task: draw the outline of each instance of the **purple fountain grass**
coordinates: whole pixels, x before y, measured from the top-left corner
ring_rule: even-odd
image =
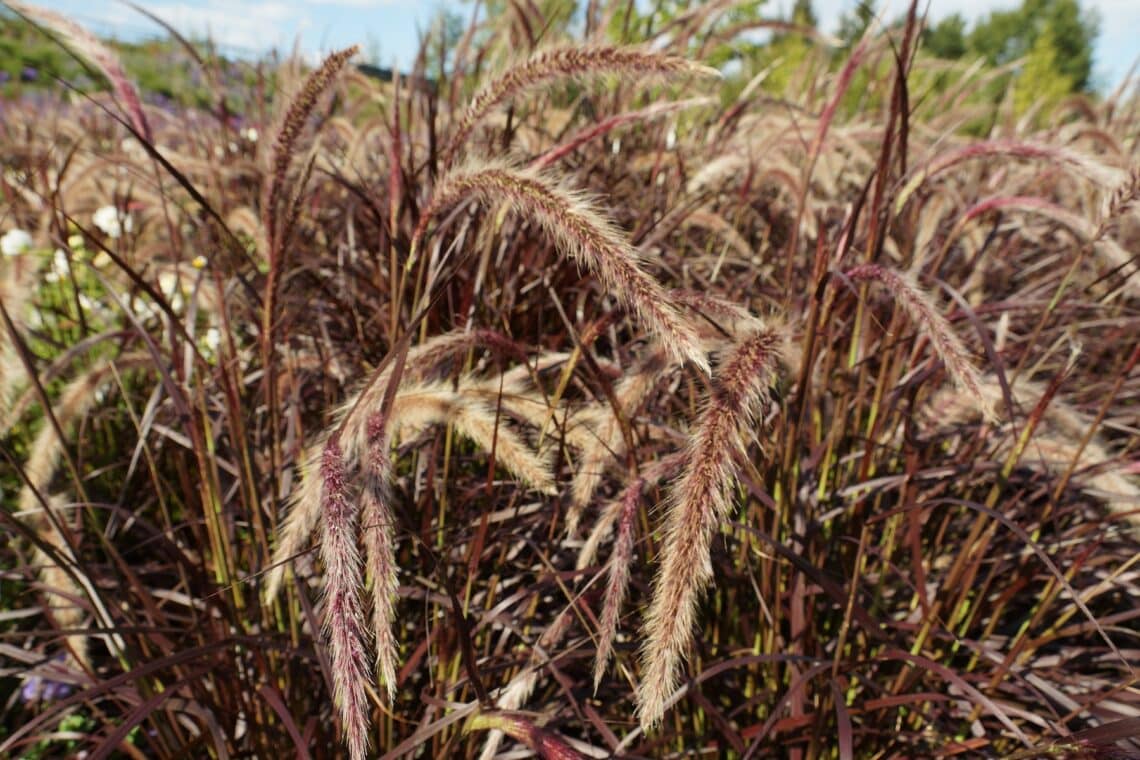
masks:
[[[461,116],[445,152],[445,165],[450,165],[457,156],[475,126],[495,107],[524,92],[553,81],[606,74],[618,74],[627,79],[639,78],[644,79],[680,74],[692,74],[720,77],[720,71],[671,54],[634,47],[613,47],[609,46],[587,47],[575,46],[540,51],[526,61],[510,67],[499,77],[488,82],[474,95],[468,107]]]
[[[279,236],[283,231],[277,227],[281,217],[280,203],[289,169],[296,154],[299,140],[311,114],[352,57],[359,51],[358,46],[352,46],[329,55],[318,68],[310,73],[281,115],[271,153],[268,157],[269,164],[262,190],[261,209],[265,231],[269,241],[270,254],[275,255],[282,241]]]
[[[913,172],[911,178],[898,194],[895,205],[900,210],[917,189],[928,180],[965,161],[996,156],[1045,161],[1064,167],[1075,174],[1105,188],[1119,186],[1126,177],[1125,171],[1104,164],[1095,157],[1066,147],[1030,141],[1006,140],[977,141],[934,157]]]
[[[921,8],[836,52],[781,34],[762,73],[732,72],[728,90],[677,72],[608,73],[602,55],[575,73],[534,45],[586,28],[585,50],[613,31],[634,41],[650,23],[623,24],[623,3],[591,3],[580,26],[528,0],[504,14],[473,13],[463,52],[434,37],[407,79],[379,83],[345,62],[340,75],[265,61],[237,64],[188,42],[189,78],[163,41],[130,50],[155,81],[173,66],[170,105],[142,108],[154,137],[143,151],[118,92],[87,98],[53,88],[45,76],[3,85],[3,228],[26,230],[31,247],[10,237],[0,269],[12,275],[0,300],[0,387],[19,392],[0,417],[9,508],[0,510],[0,562],[14,602],[0,620],[15,678],[60,680],[78,688],[61,703],[13,701],[0,724],[0,755],[111,756],[132,744],[145,757],[449,756],[651,756],[700,748],[719,754],[931,757],[951,750],[1014,757],[1020,747],[1109,756],[1136,734],[1134,667],[1122,642],[1135,627],[1138,479],[1133,401],[1140,396],[1136,271],[1138,173],[1109,188],[1131,162],[1140,102],[1079,97],[1028,119],[986,97],[1017,71],[915,54]],[[653,23],[642,53],[720,59],[758,22],[736,12],[740,0],[717,0]],[[986,424],[962,364],[982,369],[981,394],[1009,415]],[[259,604],[260,578],[276,590],[296,557],[289,593]],[[68,646],[86,663],[58,679],[57,654]],[[491,67],[512,44],[524,60],[504,77]],[[98,726],[58,731],[67,714],[99,715]],[[218,330],[223,350],[204,349],[206,323]],[[171,688],[138,699],[155,675]],[[440,87],[424,86],[440,60]]]
[[[1029,468],[1062,475],[1069,467],[1081,474],[1076,479],[1083,490],[1102,499],[1110,511],[1122,515],[1134,525],[1140,523],[1140,485],[1118,461],[1118,456],[1099,431],[1093,421],[1062,398],[1049,394],[1049,402],[1038,423],[1039,430],[1034,436],[1021,460]],[[953,386],[942,389],[931,397],[927,414],[930,427],[949,428],[980,417],[979,406],[974,398]],[[1047,397],[1048,389],[1020,375],[1007,386],[1015,407],[1034,409]],[[1003,399],[1003,390],[995,376],[988,374],[981,378],[981,390],[993,407]],[[999,458],[1006,449],[1015,445],[1016,438],[1012,437],[996,450],[994,456]]]
[[[659,381],[661,372],[665,369],[663,358],[658,352],[649,356],[629,371],[615,386],[613,397],[619,408],[613,409],[606,404],[595,407],[602,419],[593,431],[592,437],[585,435],[586,443],[571,485],[571,497],[566,519],[567,534],[572,536],[576,534],[582,514],[589,504],[602,480],[607,461],[620,458],[625,450],[625,440],[622,429],[623,421],[635,412]]]
[[[261,194],[261,216],[267,247],[265,254],[269,265],[265,289],[263,340],[267,351],[272,351],[277,292],[282,276],[282,257],[292,223],[295,218],[304,182],[300,182],[292,197],[289,208],[281,208],[288,173],[296,152],[300,137],[312,112],[352,57],[357,53],[359,47],[353,46],[329,55],[318,68],[311,72],[280,117]]]
[[[854,281],[877,281],[886,287],[924,337],[929,340],[937,355],[943,362],[954,384],[975,399],[987,421],[997,421],[997,415],[994,406],[983,391],[980,374],[968,352],[945,318],[937,311],[931,296],[918,286],[911,276],[874,264],[863,264],[846,271],[845,275]]]
[[[422,216],[413,239],[413,256],[432,217],[466,200],[475,199],[485,202],[509,202],[524,219],[534,220],[556,240],[561,250],[596,274],[607,292],[615,296],[641,320],[659,339],[672,360],[679,362],[687,360],[707,374],[708,361],[692,325],[671,302],[664,288],[642,269],[638,255],[612,223],[581,193],[568,189],[541,173],[528,169],[518,169],[501,162],[476,162],[449,173],[437,184],[430,208]]]
[[[620,126],[641,121],[645,121],[686,109],[710,105],[714,103],[713,99],[706,97],[699,97],[681,101],[657,103],[640,110],[617,114],[589,127],[583,129],[559,145],[535,159],[530,166],[535,169],[543,169],[559,161],[590,141],[606,134]]]
[[[526,667],[514,676],[508,684],[495,698],[495,707],[504,712],[518,709],[529,699],[537,683],[540,670],[552,659],[554,651],[570,630],[575,615],[572,607],[567,607],[560,612],[546,628],[533,648]],[[505,734],[501,729],[491,728],[479,756],[479,760],[493,760]]]
[[[586,760],[586,756],[574,749],[565,739],[540,728],[527,718],[518,714],[506,712],[480,713],[469,718],[464,728],[465,732],[484,730],[498,731],[517,740],[533,751],[542,760]]]
[[[398,582],[394,540],[394,516],[391,506],[391,461],[388,453],[389,445],[386,433],[386,420],[380,412],[373,412],[368,419],[368,448],[364,469],[364,481],[361,494],[361,516],[368,574],[371,578],[374,646],[377,672],[381,683],[385,686],[390,701],[394,700],[396,692],[396,671],[398,647],[393,630],[395,614],[394,605]]]
[[[979,201],[965,211],[958,220],[960,225],[994,210],[1013,210],[1040,215],[1069,229],[1086,245],[1094,248],[1103,255],[1113,267],[1123,269],[1127,267],[1133,255],[1122,247],[1108,234],[1114,225],[1113,220],[1120,217],[1121,213],[1114,211],[1117,202],[1110,202],[1110,208],[1104,219],[1099,224],[1048,199],[1037,196],[996,196]],[[1125,280],[1125,287],[1132,293],[1140,293],[1140,278],[1133,272]],[[1125,202],[1119,204],[1126,207]]]
[[[357,547],[357,513],[349,492],[344,460],[338,438],[335,434],[325,445],[321,457],[321,556],[325,566],[324,631],[330,647],[333,690],[350,756],[355,760],[363,760],[368,746],[369,707],[365,685],[371,676],[366,654],[364,618],[360,595],[363,584],[361,561]]]
[[[601,514],[594,524],[579,551],[575,566],[580,571],[592,565],[596,558],[601,543],[608,538],[624,511],[623,491],[619,497],[610,501],[603,509]],[[677,479],[686,461],[686,452],[682,450],[673,452],[641,468],[639,479],[646,483],[641,488]]]
[[[58,13],[16,0],[5,0],[6,4],[18,13],[43,25],[60,35],[61,41],[77,55],[94,65],[109,81],[117,98],[124,109],[135,131],[149,142],[153,142],[152,132],[141,105],[137,90],[127,76],[117,55],[84,28]]]
[[[777,329],[763,329],[742,340],[726,358],[713,379],[710,398],[687,445],[687,463],[669,498],[652,598],[646,617],[641,676],[638,691],[638,719],[646,730],[660,721],[669,697],[676,685],[684,655],[693,633],[699,596],[712,577],[711,544],[717,526],[730,512],[734,471],[733,460],[744,449],[744,431],[762,404],[773,381],[784,337]]]
[[[494,406],[486,401],[484,389],[476,382],[461,382],[454,390],[450,383],[434,382],[406,387],[397,394],[393,403],[391,424],[394,433],[405,427],[416,432],[435,424],[452,424],[460,434],[471,440],[483,450],[495,455],[496,462],[525,484],[551,496],[556,491],[548,455],[534,451],[517,432],[503,423]]]
[[[286,517],[279,530],[273,554],[272,568],[267,573],[265,598],[272,599],[279,593],[287,567],[293,558],[304,551],[320,517],[321,485],[319,474],[321,454],[324,444],[322,439],[302,457],[300,488],[294,490]],[[391,366],[381,369],[377,376],[359,392],[349,397],[333,416],[332,429],[345,428],[341,438],[342,452],[347,460],[354,462],[369,457],[368,452],[378,444],[372,436],[370,421],[374,413],[381,408],[391,374]],[[453,331],[433,337],[408,352],[401,382],[421,380],[438,365],[471,346],[483,344],[505,349],[514,347],[499,334],[485,330]],[[359,417],[349,414],[356,407],[366,411]],[[392,424],[385,424],[382,428],[387,436],[392,428]]]
[[[627,590],[633,558],[635,517],[642,492],[647,482],[639,477],[625,489],[621,498],[621,511],[618,521],[618,528],[612,555],[608,567],[608,575],[598,635],[599,640],[595,660],[593,677],[595,695],[603,677],[612,652],[622,605]]]
[[[26,482],[20,490],[17,503],[20,511],[31,516],[29,521],[42,541],[33,550],[34,564],[40,568],[40,578],[49,592],[48,603],[58,624],[65,628],[79,628],[82,615],[70,598],[88,598],[100,622],[108,620],[104,602],[86,576],[66,571],[43,547],[53,547],[56,556],[71,564],[77,560],[70,527],[77,521],[60,508],[68,501],[58,496],[48,496],[49,488],[66,453],[68,435],[98,402],[100,392],[126,372],[153,366],[150,355],[138,353],[102,360],[67,385],[52,408],[53,424],[44,423],[35,436],[23,467]],[[77,662],[90,670],[87,637],[74,636],[67,639]]]
[[[395,394],[387,417],[375,406],[361,408],[354,402],[345,406],[340,429],[332,434],[317,454],[312,452],[306,460],[306,477],[282,531],[268,585],[270,597],[279,589],[285,564],[298,551],[314,527],[321,527],[321,557],[325,566],[326,628],[332,653],[334,674],[351,674],[347,680],[334,678],[335,693],[350,744],[368,718],[359,714],[365,702],[353,679],[367,674],[367,667],[358,660],[363,650],[364,627],[359,590],[363,585],[361,561],[356,546],[357,519],[347,483],[359,464],[362,477],[359,500],[366,565],[372,588],[372,621],[377,672],[391,699],[395,696],[398,646],[393,631],[397,575],[390,485],[391,463],[388,453],[392,435],[402,427],[418,428],[449,422],[483,449],[497,453],[499,462],[523,481],[549,493],[555,490],[548,460],[532,453],[517,434],[499,425],[495,410],[482,400],[482,388],[476,383],[459,383],[457,389],[446,383],[423,382],[403,388]],[[455,335],[420,348],[417,358],[446,356],[458,341]],[[387,381],[370,386],[384,388]]]
[[[22,411],[15,402],[16,391],[27,381],[26,368],[20,358],[17,343],[24,332],[29,313],[29,301],[38,278],[41,261],[38,256],[20,256],[0,258],[0,307],[8,318],[0,323],[0,438],[19,420]]]

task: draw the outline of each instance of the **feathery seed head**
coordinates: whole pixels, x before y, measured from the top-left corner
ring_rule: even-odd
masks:
[[[655,334],[674,361],[688,360],[707,374],[708,362],[694,328],[668,297],[664,289],[642,269],[638,255],[613,225],[580,193],[568,190],[539,172],[514,168],[502,163],[477,163],[455,170],[439,181],[429,210],[421,220],[415,239],[422,238],[429,218],[469,198],[510,203],[522,217],[536,221],[555,239],[561,250],[596,274],[605,288],[636,314],[642,323]]]
[[[352,760],[361,760],[367,751],[369,714],[365,685],[370,676],[365,650],[364,615],[360,599],[360,590],[363,584],[356,536],[356,515],[350,500],[343,457],[338,437],[334,434],[326,443],[321,455],[320,475],[322,486],[321,509],[321,556],[325,566],[324,630],[330,649],[334,697],[339,711],[346,740]]]
[[[694,628],[699,597],[712,575],[710,551],[714,530],[730,511],[734,456],[744,447],[744,431],[766,395],[773,380],[783,338],[778,330],[760,329],[736,345],[722,363],[713,379],[713,390],[687,446],[687,463],[669,498],[660,553],[660,563],[645,624],[645,644],[642,651],[643,670],[638,691],[638,717],[644,729],[658,723],[675,685]]]
[[[647,483],[643,478],[638,478],[626,489],[621,498],[621,512],[618,522],[618,531],[609,567],[601,620],[599,627],[599,642],[595,659],[594,676],[595,694],[611,655],[620,615],[621,606],[627,590],[633,558],[635,517],[641,494]]]
[[[575,46],[550,49],[537,52],[527,60],[509,67],[503,74],[484,85],[475,95],[460,119],[445,153],[445,165],[450,165],[464,145],[472,130],[491,110],[517,95],[553,81],[582,78],[604,74],[620,74],[626,79],[643,79],[682,74],[722,77],[718,70],[666,53],[635,47],[594,46],[590,47]]]
[[[983,392],[980,374],[964,346],[947,321],[937,310],[930,295],[916,284],[911,276],[874,264],[863,264],[848,270],[845,274],[854,281],[869,280],[878,281],[884,285],[931,344],[956,386],[970,394],[979,405],[987,421],[997,421],[997,415],[993,405]]]

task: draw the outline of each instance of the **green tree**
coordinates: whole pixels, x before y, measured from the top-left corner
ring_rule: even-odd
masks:
[[[966,21],[960,14],[956,13],[942,19],[937,25],[925,29],[923,33],[923,47],[929,53],[937,57],[945,59],[958,59],[964,56],[968,50],[966,32]]]
[[[1052,28],[1047,27],[1037,36],[1013,85],[1014,108],[1017,113],[1023,113],[1036,103],[1041,102],[1047,108],[1075,90],[1075,84],[1064,72],[1058,44]]]
[[[783,93],[796,75],[803,67],[811,52],[813,43],[803,35],[798,33],[774,34],[759,58],[763,61],[776,63],[765,82],[766,88],[777,93]],[[797,26],[815,28],[817,24],[817,18],[810,0],[796,0],[789,22]]]
[[[1029,55],[1037,48],[1038,61],[1033,65],[1038,68],[1051,49],[1053,70],[1062,81],[1067,81],[1072,91],[1087,90],[1091,82],[1093,45],[1099,30],[1099,19],[1095,13],[1084,11],[1077,0],[1024,0],[1021,6],[1013,10],[995,11],[976,24],[969,35],[969,47],[972,52],[984,56],[991,64],[1000,65]],[[1049,36],[1047,43],[1037,44],[1041,36]]]
[[[792,21],[797,24],[814,28],[818,27],[818,18],[816,14],[811,0],[796,0],[793,7],[792,16]]]

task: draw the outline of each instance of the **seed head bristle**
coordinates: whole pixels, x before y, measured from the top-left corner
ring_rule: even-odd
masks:
[[[619,74],[628,79],[635,78],[645,79],[670,75],[685,74],[721,77],[720,71],[667,53],[632,47],[615,47],[609,46],[581,47],[558,48],[540,51],[527,60],[509,67],[503,74],[487,83],[477,92],[460,118],[445,153],[445,165],[449,165],[458,154],[474,127],[495,107],[524,92],[556,80],[575,79],[603,74]]]
[[[996,421],[997,415],[991,401],[982,391],[980,374],[964,346],[947,321],[937,310],[930,295],[917,285],[910,276],[875,264],[863,264],[846,271],[846,276],[855,281],[868,280],[877,281],[884,285],[918,328],[921,334],[929,340],[937,355],[943,362],[953,382],[975,399],[987,420]]]
[[[635,518],[640,497],[645,485],[644,479],[639,478],[627,487],[621,498],[621,511],[618,522],[618,530],[612,555],[609,562],[607,583],[604,596],[602,616],[599,625],[599,638],[593,676],[595,694],[603,677],[612,652],[622,605],[627,590],[633,558]]]
[[[279,236],[281,231],[276,223],[287,174],[296,152],[298,141],[310,115],[324,94],[335,80],[348,62],[359,50],[358,45],[330,54],[318,68],[311,72],[282,115],[273,145],[267,180],[263,190],[261,207],[266,233],[269,239],[271,256],[277,249],[280,242]]]
[[[571,485],[571,498],[566,521],[568,535],[575,536],[581,516],[601,482],[607,461],[621,456],[625,450],[625,440],[621,429],[622,419],[617,415],[627,416],[635,412],[658,382],[663,363],[660,356],[652,355],[630,370],[619,382],[614,390],[614,398],[620,408],[620,412],[610,408],[608,403],[599,404],[597,411],[601,420],[584,450]]]
[[[608,292],[617,297],[660,341],[673,361],[688,361],[707,374],[708,361],[694,328],[668,297],[663,287],[643,270],[637,253],[610,222],[579,193],[568,190],[539,172],[516,168],[500,163],[477,163],[456,170],[442,178],[436,188],[430,208],[422,217],[413,240],[420,240],[431,217],[466,200],[475,199],[485,202],[509,202],[524,219],[536,221],[558,244],[561,251],[596,274]]]
[[[320,475],[320,465],[324,443],[320,443],[312,448],[303,456],[300,471],[300,487],[295,490],[291,499],[291,503],[284,520],[278,528],[270,570],[266,574],[265,600],[271,600],[279,594],[288,568],[294,557],[304,551],[320,519],[323,487]]]
[[[773,380],[783,338],[776,330],[763,329],[742,340],[726,358],[714,379],[710,398],[688,443],[686,465],[669,498],[652,597],[646,616],[641,678],[638,690],[638,718],[646,730],[659,721],[675,685],[694,628],[699,597],[712,575],[710,548],[716,526],[728,515],[731,505],[730,491],[734,474],[733,460],[744,447],[744,430],[761,405]]]
[[[357,547],[357,516],[350,494],[344,460],[338,438],[334,434],[325,445],[321,455],[321,557],[325,567],[324,628],[330,651],[334,698],[341,718],[344,736],[353,760],[364,760],[368,744],[369,710],[365,685],[371,676],[366,654],[364,620],[360,591],[363,585],[360,556]]]
[[[60,35],[61,41],[77,55],[94,65],[109,81],[117,98],[124,109],[135,131],[149,142],[153,142],[152,132],[143,110],[137,89],[127,76],[117,54],[80,25],[58,13],[16,0],[5,0],[6,4],[18,13],[50,29]]]
[[[381,413],[375,412],[369,416],[367,427],[369,439],[361,497],[362,525],[368,573],[371,579],[373,603],[373,634],[375,638],[376,669],[381,683],[385,686],[390,702],[395,698],[398,647],[393,630],[395,617],[394,606],[398,580],[394,541],[395,530],[389,481],[391,470],[385,419]]]

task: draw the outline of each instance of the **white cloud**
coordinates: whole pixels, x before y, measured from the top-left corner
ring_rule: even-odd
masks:
[[[252,52],[260,52],[272,48],[289,49],[296,38],[311,24],[304,3],[264,2],[235,3],[212,0],[204,4],[152,2],[148,9],[184,34],[208,36],[222,46],[246,49]]]
[[[145,4],[145,9],[186,36],[207,36],[222,47],[236,48],[251,54],[263,53],[272,48],[289,48],[298,34],[311,25],[309,14],[310,3],[299,0],[271,0],[267,2],[256,0],[207,0],[203,2],[152,0]],[[39,0],[43,4],[60,12],[97,34],[132,39],[163,34],[162,29],[149,19],[123,3],[85,2],[81,0]]]

